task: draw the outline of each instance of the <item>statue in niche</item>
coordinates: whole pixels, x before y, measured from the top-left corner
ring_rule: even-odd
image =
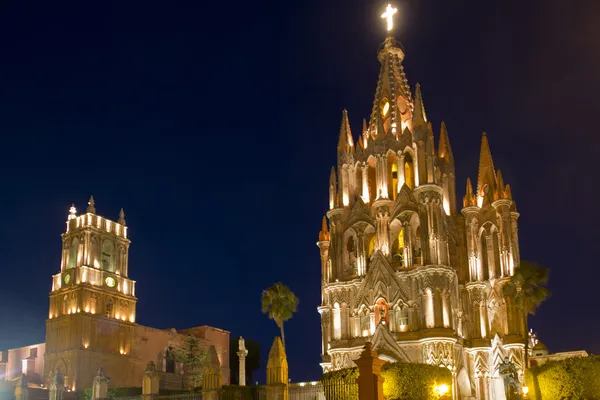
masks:
[[[518,390],[520,387],[520,383],[518,379],[518,375],[517,370],[513,362],[510,361],[509,357],[505,357],[503,361],[498,365],[498,371],[503,380],[506,398],[507,400],[516,399],[515,393],[518,395]]]

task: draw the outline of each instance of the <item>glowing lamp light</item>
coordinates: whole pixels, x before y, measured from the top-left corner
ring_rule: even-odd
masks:
[[[124,353],[124,351],[121,347],[120,352],[120,354],[123,355]]]
[[[117,312],[115,316],[116,319],[120,319],[120,313]]]
[[[449,389],[448,385],[444,384],[443,384],[435,387],[436,393],[441,397],[445,395],[449,392]]]
[[[529,388],[527,386],[523,386],[522,389],[523,395],[526,396],[527,396],[528,392],[529,392]]]
[[[89,313],[90,309],[89,306],[86,306],[85,308],[85,312],[88,313]]]

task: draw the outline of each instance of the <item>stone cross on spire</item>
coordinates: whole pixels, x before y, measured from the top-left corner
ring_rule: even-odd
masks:
[[[392,5],[388,3],[385,13],[383,13],[380,17],[387,20],[387,30],[388,32],[393,30],[393,15],[397,13],[397,9],[393,7],[392,6]]]

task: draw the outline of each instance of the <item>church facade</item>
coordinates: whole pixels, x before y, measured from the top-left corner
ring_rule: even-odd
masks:
[[[357,138],[351,132],[347,111],[343,112],[337,149],[337,166],[331,168],[329,187],[329,209],[323,222],[317,245],[320,250],[322,277],[322,301],[319,309],[322,332],[322,367],[325,372],[353,366],[367,341],[371,342],[382,358],[392,362],[414,362],[443,366],[451,370],[455,380],[453,398],[504,399],[503,383],[497,368],[506,356],[514,363],[522,380],[525,342],[527,334],[522,314],[518,312],[512,299],[503,296],[502,288],[519,266],[518,215],[509,185],[504,184],[501,172],[495,169],[486,133],[481,140],[479,168],[475,188],[468,178],[462,205],[456,199],[454,159],[447,128],[442,121],[436,146],[434,129],[426,114],[420,86],[416,84],[414,96],[403,70],[404,50],[390,34],[378,51],[378,58],[381,65],[370,121],[365,121]]]
[[[130,240],[123,210],[116,222],[96,214],[94,201],[91,197],[85,214],[78,215],[74,206],[70,209],[65,232],[62,236],[62,258],[59,271],[52,277],[48,318],[46,322],[46,343],[0,352],[0,379],[13,380],[26,373],[30,384],[48,387],[53,377],[60,373],[68,390],[77,391],[90,387],[100,366],[110,378],[112,387],[140,387],[147,362],[153,361],[157,366],[161,379],[161,388],[184,389],[188,383],[186,367],[174,359],[174,350],[182,347],[185,335],[197,337],[199,346],[206,348],[214,347],[218,356],[224,383],[229,383],[229,332],[208,326],[202,326],[183,330],[150,328],[136,323],[136,282],[130,278],[128,260]]]

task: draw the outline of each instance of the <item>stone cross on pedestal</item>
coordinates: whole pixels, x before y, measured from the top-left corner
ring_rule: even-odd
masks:
[[[248,354],[248,350],[246,348],[244,339],[240,335],[239,342],[239,350],[237,354],[239,358],[239,386],[246,386],[245,363],[245,359]]]

